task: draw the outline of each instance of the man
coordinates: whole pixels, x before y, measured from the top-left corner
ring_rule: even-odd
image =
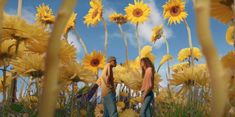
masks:
[[[113,72],[112,68],[116,67],[116,58],[112,56],[110,57],[109,57],[107,62],[108,62],[104,68],[102,72],[102,73],[101,77],[97,80],[97,83],[100,87],[101,85],[101,95],[103,99],[104,111],[104,117],[118,117],[118,114],[116,106],[116,99],[115,88],[114,83]]]

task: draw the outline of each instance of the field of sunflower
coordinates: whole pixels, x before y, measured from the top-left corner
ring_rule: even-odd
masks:
[[[146,45],[142,47],[142,43],[139,29],[149,18],[152,11],[150,6],[143,0],[134,0],[124,8],[125,14],[114,12],[109,14],[108,18],[113,25],[117,26],[125,48],[122,64],[118,64],[113,70],[114,76],[114,81],[118,88],[116,89],[117,109],[120,117],[139,117],[142,95],[140,91],[143,80],[140,65],[141,58],[147,57],[155,64],[156,70],[154,78],[154,100],[151,106],[154,117],[235,117],[235,49],[230,51],[224,56],[219,56],[212,37],[210,26],[210,16],[228,26],[225,36],[225,40],[229,46],[235,46],[235,32],[234,28],[235,24],[235,1],[231,0],[192,0],[195,14],[197,33],[200,48],[193,46],[191,30],[187,21],[188,14],[186,8],[188,1],[184,0],[167,0],[162,7],[162,13],[164,20],[168,21],[168,25],[176,25],[183,23],[186,28],[188,37],[188,47],[180,50],[176,58],[171,54],[164,24],[153,26],[151,38],[149,40],[153,45],[162,39],[166,47],[166,52],[160,61],[156,61],[156,56],[153,52],[154,47],[151,45]],[[63,0],[56,15],[48,5],[44,3],[40,4],[36,7],[35,22],[30,23],[22,17],[22,2],[25,0],[18,0],[18,6],[17,15],[12,15],[4,10],[7,0],[0,0],[0,69],[2,73],[0,73],[0,117],[65,117],[103,117],[104,111],[103,101],[99,96],[99,91],[92,97],[88,97],[88,92],[92,91],[106,63],[107,58],[108,34],[108,24],[104,15],[104,0],[90,0],[89,9],[83,19],[83,23],[88,27],[94,27],[101,23],[103,24],[104,34],[104,49],[89,52],[87,47],[76,26],[76,22],[78,15],[74,11],[76,4],[80,3],[76,0]],[[129,53],[128,38],[123,27],[127,22],[135,26],[135,35],[138,55],[133,59],[129,59]],[[73,32],[84,53],[82,61],[77,60],[77,50],[75,46],[68,41],[69,32]],[[170,63],[173,59],[177,59],[178,63],[174,64]],[[166,78],[166,86],[159,85]],[[205,63],[199,63],[199,59],[205,59]],[[167,69],[165,73],[159,71],[165,67]]]

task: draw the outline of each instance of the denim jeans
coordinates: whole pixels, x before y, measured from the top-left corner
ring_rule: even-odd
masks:
[[[140,116],[143,117],[152,117],[152,115],[151,110],[152,112],[151,107],[151,102],[153,101],[154,95],[152,91],[150,91],[147,95],[144,100],[144,102],[141,107]]]
[[[104,103],[103,102],[104,106],[104,113],[103,117],[118,117],[118,114],[116,104],[116,100],[115,93],[111,92],[109,92],[107,96],[103,97]]]

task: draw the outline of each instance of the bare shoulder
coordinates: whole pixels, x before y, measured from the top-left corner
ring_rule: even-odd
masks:
[[[150,67],[149,67],[145,70],[148,72],[152,72],[152,68]]]

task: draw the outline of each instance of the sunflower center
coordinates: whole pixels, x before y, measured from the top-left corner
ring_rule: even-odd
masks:
[[[133,11],[133,15],[136,17],[141,17],[143,14],[143,10],[139,8],[137,8]]]
[[[100,64],[100,63],[99,59],[94,59],[92,60],[91,61],[91,66],[96,67]]]
[[[98,14],[98,10],[96,9],[92,14],[92,19],[94,19]]]
[[[174,16],[178,16],[180,13],[180,7],[178,6],[173,6],[170,11],[171,15]]]

